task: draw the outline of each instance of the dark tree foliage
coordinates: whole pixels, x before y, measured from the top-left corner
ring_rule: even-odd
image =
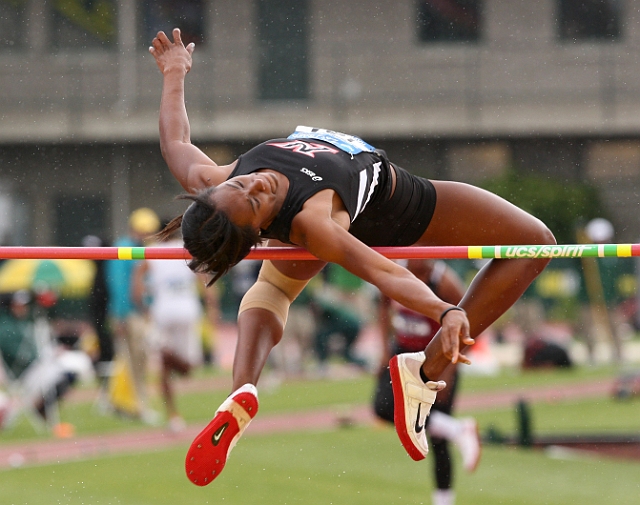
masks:
[[[587,183],[573,181],[569,183],[540,174],[523,174],[521,170],[510,169],[502,176],[484,181],[482,187],[504,198],[512,203],[542,220],[551,230],[555,235],[557,242],[561,244],[570,244],[576,242],[576,230],[592,218],[608,216],[603,206],[597,188]]]

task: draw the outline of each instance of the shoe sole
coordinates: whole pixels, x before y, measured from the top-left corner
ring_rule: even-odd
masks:
[[[414,461],[424,460],[425,456],[413,443],[406,429],[405,411],[404,404],[404,396],[398,362],[398,356],[394,356],[389,363],[390,373],[394,398],[394,423],[397,434],[405,450]]]
[[[241,409],[246,413],[243,417],[252,419],[258,411],[258,400],[253,394],[244,392],[233,397],[228,410],[219,411],[212,421],[196,436],[187,453],[185,460],[185,469],[188,479],[194,484],[200,486],[206,486],[219,476],[225,465],[230,451],[233,447],[236,438],[241,432],[238,420],[232,412],[236,409]]]

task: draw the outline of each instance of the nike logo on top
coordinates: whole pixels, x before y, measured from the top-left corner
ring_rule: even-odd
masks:
[[[424,428],[426,423],[426,418],[422,425],[420,425],[421,405],[422,404],[419,404],[415,423],[415,431],[416,433],[420,433]]]

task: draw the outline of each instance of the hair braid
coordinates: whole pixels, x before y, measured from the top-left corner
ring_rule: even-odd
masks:
[[[176,199],[185,199],[193,202],[183,214],[173,219],[157,236],[164,240],[181,226],[184,245],[193,258],[188,265],[193,271],[210,274],[212,277],[207,286],[212,285],[232,267],[242,260],[261,239],[259,233],[250,226],[241,227],[233,223],[225,213],[216,207],[210,197],[216,188],[209,188],[195,195],[189,194],[180,195]]]

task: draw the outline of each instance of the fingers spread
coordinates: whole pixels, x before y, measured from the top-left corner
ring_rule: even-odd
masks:
[[[181,38],[181,33],[179,28],[175,28],[174,27],[173,32],[174,43],[179,45],[183,45]]]
[[[469,365],[472,363],[469,358],[465,355],[463,354],[459,354],[458,361],[458,363]]]
[[[155,39],[154,38],[154,42],[157,40],[161,46],[167,46],[171,45],[171,42],[163,31],[159,31]],[[156,44],[153,46],[157,48]]]
[[[457,363],[459,352],[459,344],[457,338],[453,339],[449,338],[451,334],[447,332],[444,336],[443,341],[443,353],[447,358],[451,360],[451,363]]]
[[[162,43],[158,37],[157,37],[152,40],[152,45],[150,48],[150,52],[154,53],[152,52],[162,53],[164,48]]]

